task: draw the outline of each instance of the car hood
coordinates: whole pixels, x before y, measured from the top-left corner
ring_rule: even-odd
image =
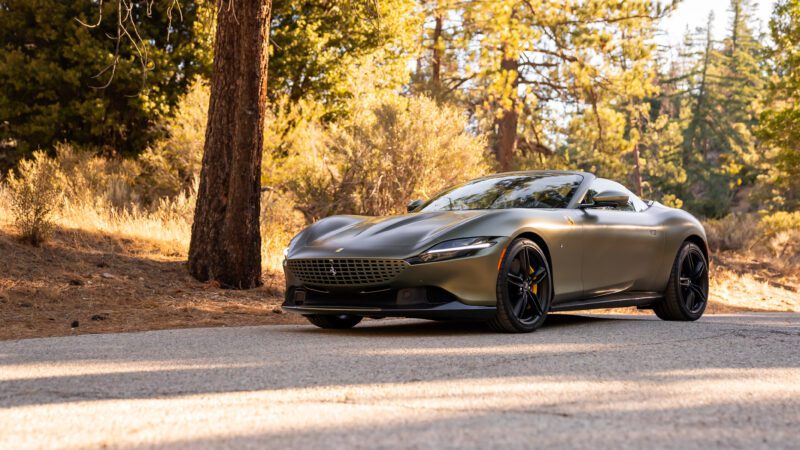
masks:
[[[484,220],[497,211],[479,210],[481,211],[449,211],[414,213],[402,215],[383,217],[353,216],[335,216],[321,220],[308,228],[301,233],[291,251],[290,257],[353,257],[368,256],[405,257],[414,255],[443,240],[467,236],[470,223]]]

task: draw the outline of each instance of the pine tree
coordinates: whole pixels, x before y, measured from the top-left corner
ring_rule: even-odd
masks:
[[[125,36],[116,51],[118,1],[2,0],[0,4],[0,114],[0,169],[38,148],[49,149],[57,142],[66,140],[79,145],[103,148],[108,153],[135,154],[145,150],[148,144],[162,134],[157,122],[170,115],[195,76],[209,73],[210,61],[207,51],[208,35],[203,19],[210,13],[207,1],[181,1],[181,14],[170,14],[166,2],[148,6],[144,1],[131,2],[131,13],[141,39],[136,42],[141,55]]]
[[[768,147],[767,157],[770,171],[761,180],[769,192],[768,200],[771,207],[776,209],[795,210],[800,207],[800,51],[800,0],[782,0],[775,4],[770,23],[770,29],[773,45],[769,50],[771,78],[767,108],[761,116],[762,123],[759,132],[760,137],[765,140]]]
[[[647,53],[638,48],[646,44],[643,40],[631,39],[640,29],[652,27],[654,23],[665,12],[660,2],[642,1],[621,2],[611,1],[573,2],[548,1],[534,2],[508,0],[500,2],[472,1],[464,5],[464,18],[467,40],[466,56],[476,76],[469,90],[482,124],[493,136],[493,150],[502,171],[514,166],[514,159],[519,153],[551,155],[555,149],[553,137],[563,134],[563,120],[556,111],[565,105],[571,110],[591,116],[593,120],[584,122],[593,130],[580,138],[591,139],[594,150],[608,151],[610,145],[605,138],[610,119],[601,105],[607,93],[626,90],[632,75],[643,75]],[[623,53],[629,56],[630,72],[621,69],[619,57]]]
[[[346,100],[356,94],[350,84],[353,72],[361,65],[376,65],[383,76],[379,83],[396,88],[407,81],[406,55],[411,52],[418,22],[414,10],[415,0],[348,1],[328,0],[274,0],[272,4],[272,21],[270,33],[270,57],[268,96],[275,106],[280,97],[287,96],[291,103],[310,98],[327,105],[331,117],[342,113]]]
[[[188,270],[197,280],[214,281],[225,287],[245,289],[261,285],[260,184],[264,126],[267,100],[267,76],[270,15],[270,2],[263,0],[236,0],[235,13],[229,0],[223,0],[218,3],[217,27],[208,120],[201,173],[189,252]]]
[[[757,174],[753,169],[757,163],[756,141],[751,131],[757,122],[759,101],[764,84],[759,58],[762,48],[752,26],[754,22],[754,8],[749,0],[731,0],[731,26],[722,42],[714,42],[711,24],[714,15],[709,15],[709,25],[701,32],[706,36],[700,40],[702,50],[698,52],[697,63],[693,71],[694,80],[689,99],[691,111],[691,118],[684,134],[683,159],[692,181],[683,195],[691,200],[688,204],[689,208],[705,216],[720,217],[729,212],[737,194],[742,187],[754,184]]]

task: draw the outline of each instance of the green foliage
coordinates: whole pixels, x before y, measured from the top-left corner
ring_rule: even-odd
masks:
[[[203,153],[207,115],[210,94],[209,87],[201,82],[197,81],[191,86],[189,93],[183,97],[177,106],[175,117],[168,119],[166,125],[167,137],[156,142],[138,157],[142,170],[136,183],[140,188],[141,194],[145,203],[151,203],[162,197],[173,197],[192,188],[200,169]]]
[[[309,222],[333,214],[350,213],[376,215],[402,212],[407,202],[413,199],[428,197],[449,185],[486,173],[490,169],[484,159],[485,141],[466,131],[465,116],[455,108],[437,106],[433,100],[423,97],[407,97],[385,92],[361,94],[349,108],[350,116],[325,126],[319,120],[320,106],[307,103],[288,113],[289,117],[277,117],[271,122],[277,127],[288,121],[299,123],[283,140],[284,145],[270,148],[265,156],[266,166],[275,168],[264,180],[268,184],[290,192],[296,200],[296,206]],[[280,128],[268,134],[283,134]]]
[[[1,0],[0,5],[0,98],[0,144],[3,148],[0,164],[9,165],[18,157],[38,148],[51,148],[56,142],[67,141],[83,146],[101,147],[108,153],[137,154],[162,133],[158,122],[169,116],[195,75],[207,73],[210,61],[208,20],[211,16],[211,1],[180,1],[180,13],[172,10],[172,20],[168,17],[166,4],[135,0],[132,19],[141,38],[135,45],[124,37],[120,42],[118,64],[113,65],[116,41],[108,36],[117,36],[117,1],[102,2],[102,19],[96,27],[82,25],[79,21],[92,25],[97,24],[100,11],[96,1],[26,0]],[[147,56],[144,60],[136,50],[136,46]]]
[[[564,136],[564,119],[560,112],[566,105],[575,114],[567,132],[571,139],[566,143],[577,152],[598,152],[597,157],[619,160],[618,154],[630,149],[619,147],[625,133],[626,114],[610,105],[622,92],[623,100],[641,99],[654,92],[654,71],[649,64],[654,46],[650,38],[657,18],[662,14],[660,2],[642,1],[620,2],[613,1],[569,2],[544,1],[535,3],[518,1],[494,2],[476,1],[465,8],[468,40],[478,44],[469,47],[470,61],[475,61],[466,68],[475,74],[475,85],[481,89],[470,87],[472,100],[478,107],[478,116],[485,129],[495,130],[507,110],[518,114],[519,150],[546,152],[560,147],[565,142],[557,139]]]
[[[407,80],[406,56],[411,50],[418,23],[412,13],[415,2],[411,0],[354,1],[346,2],[335,0],[272,0],[271,40],[268,85],[269,97],[275,103],[284,95],[293,103],[303,99],[313,99],[322,103],[334,115],[342,113],[344,102],[353,95],[348,78],[363,65],[373,65],[383,76],[375,81],[381,84],[376,88],[397,88]]]
[[[35,246],[42,244],[49,238],[53,230],[53,218],[57,210],[63,192],[64,176],[55,161],[49,158],[42,152],[35,152],[32,159],[21,160],[18,169],[18,174],[10,173],[8,177],[8,184],[11,196],[11,210],[21,238]]]
[[[682,194],[689,200],[687,207],[705,216],[721,217],[729,212],[739,190],[754,183],[758,173],[759,152],[752,131],[756,125],[761,108],[761,98],[765,84],[760,56],[763,51],[761,39],[754,28],[754,5],[748,0],[731,0],[731,25],[725,38],[719,46],[711,38],[711,16],[707,28],[699,31],[706,36],[695,36],[689,47],[690,57],[694,59],[694,67],[690,69],[687,89],[691,93],[686,99],[686,107],[691,110],[691,116],[684,133],[684,162],[691,181]]]
[[[770,51],[771,75],[768,108],[761,116],[761,124],[759,135],[769,147],[766,154],[769,164],[768,171],[760,179],[761,189],[766,195],[769,207],[773,209],[795,209],[800,207],[800,51],[800,0],[781,0],[776,4],[770,24],[771,36],[774,43]]]

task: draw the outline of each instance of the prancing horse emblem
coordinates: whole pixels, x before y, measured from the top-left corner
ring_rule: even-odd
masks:
[[[332,276],[335,276],[337,272],[336,271],[334,267],[332,266],[331,266],[329,271]]]

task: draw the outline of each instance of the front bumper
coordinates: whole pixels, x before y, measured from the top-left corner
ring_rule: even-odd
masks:
[[[305,284],[294,274],[289,266],[284,263],[287,285],[284,309],[303,314],[355,314],[374,317],[467,318],[490,318],[495,314],[497,277],[497,270],[500,259],[508,243],[508,238],[500,238],[497,244],[472,256],[437,262],[409,265],[393,279],[383,284],[350,286],[333,286]],[[306,296],[297,303],[296,292],[304,292]],[[427,293],[407,293],[415,289],[424,289]],[[413,295],[413,300],[403,299],[402,295]]]
[[[375,318],[398,317],[429,319],[488,320],[496,315],[495,307],[465,305],[465,304],[455,301],[441,305],[406,307],[332,306],[295,306],[284,304],[282,308],[287,311],[305,315],[314,314],[350,314]]]

